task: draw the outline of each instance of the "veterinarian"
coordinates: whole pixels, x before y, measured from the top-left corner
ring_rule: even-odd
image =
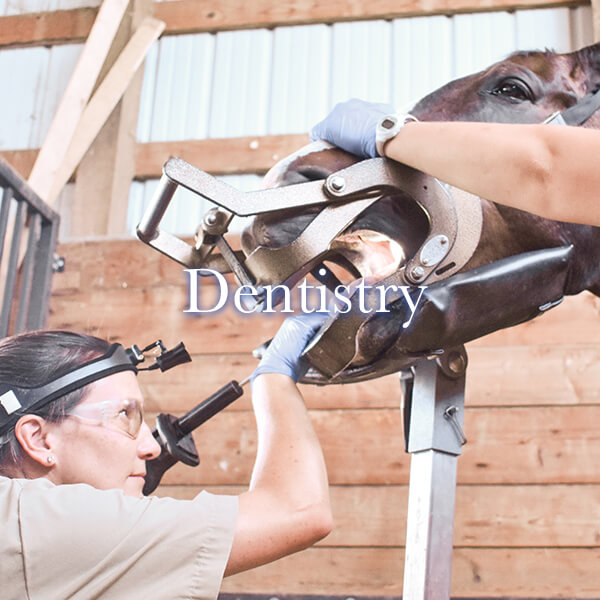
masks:
[[[216,599],[223,576],[249,569],[310,546],[330,531],[331,519],[326,472],[322,452],[295,382],[303,369],[300,354],[324,317],[313,315],[286,319],[252,376],[252,402],[258,429],[258,449],[249,489],[238,497],[201,493],[191,501],[142,496],[146,461],[159,455],[159,448],[143,418],[143,399],[131,361],[122,346],[93,337],[66,332],[33,332],[0,341],[0,538],[0,569],[3,600],[42,599],[206,599]]]
[[[470,122],[420,122],[408,114],[394,114],[393,106],[354,99],[337,105],[325,119],[314,127],[311,133],[311,140],[323,139],[355,155],[367,158],[385,156],[403,163],[480,197],[555,220],[600,226],[600,203],[598,196],[600,177],[597,161],[600,154],[600,131],[567,126]]]

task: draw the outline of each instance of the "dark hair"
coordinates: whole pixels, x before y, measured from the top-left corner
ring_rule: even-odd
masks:
[[[106,353],[111,343],[97,337],[66,331],[37,331],[22,334],[0,340],[0,381],[13,384],[18,387],[37,387],[45,384]],[[65,419],[71,409],[83,400],[91,383],[53,401],[35,412],[46,420],[57,423]],[[11,477],[20,470],[23,458],[23,451],[16,437],[13,429],[6,435],[7,441],[0,445],[0,475]]]

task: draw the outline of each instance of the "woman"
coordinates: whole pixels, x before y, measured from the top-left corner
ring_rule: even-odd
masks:
[[[353,99],[337,105],[325,119],[314,127],[311,133],[311,140],[323,139],[356,155],[369,158],[383,155],[429,174],[447,183],[491,201],[528,211],[549,219],[600,226],[600,205],[598,198],[600,175],[596,162],[600,152],[600,132],[585,128],[547,125],[504,124],[472,122],[419,122],[409,115],[398,115],[391,119],[384,118],[395,113],[392,106]]]
[[[238,497],[202,493],[190,501],[141,496],[146,461],[156,457],[160,450],[143,418],[143,399],[133,368],[122,347],[93,337],[65,332],[34,332],[0,341],[0,499],[2,543],[0,561],[3,599],[125,598],[216,598],[222,577],[260,565],[309,546],[329,533],[331,520],[326,473],[322,453],[295,382],[302,366],[299,356],[323,318],[313,315],[286,319],[253,375],[252,400],[258,428],[258,450],[249,490]]]

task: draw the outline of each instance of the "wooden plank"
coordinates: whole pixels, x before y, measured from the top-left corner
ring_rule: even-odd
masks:
[[[288,134],[216,139],[193,140],[143,143],[136,146],[136,178],[142,179],[159,177],[162,173],[162,165],[171,157],[176,156],[205,171],[215,174],[264,173],[279,160],[309,143],[308,134]]]
[[[467,377],[466,400],[468,408],[487,406],[530,406],[600,404],[600,348],[596,346],[572,346],[550,348],[541,347],[473,348],[469,353],[470,364]],[[177,370],[177,377],[165,377],[160,373],[149,373],[140,378],[148,410],[159,412],[179,412],[189,410],[197,402],[232,379],[240,381],[253,371],[258,361],[248,353],[230,354],[194,354],[192,365]],[[333,385],[324,387],[303,385],[302,390],[307,406],[312,409],[398,408],[401,402],[400,387],[397,375],[393,374],[376,380],[348,385]],[[249,393],[227,408],[233,411],[250,409]],[[510,369],[506,369],[507,363],[512,365]]]
[[[242,0],[229,0],[217,4],[196,0],[181,0],[172,2],[155,2],[154,15],[167,23],[167,33],[172,34],[266,27],[286,26],[312,23],[374,19],[386,19],[417,16],[495,11],[589,5],[589,0],[488,0],[484,3],[473,0],[405,0],[401,1],[383,0],[372,2],[365,0],[340,0],[318,3],[301,0],[290,0],[280,3],[274,3],[269,0],[258,0],[249,5]],[[88,36],[96,10],[89,8],[0,17],[0,47],[39,45],[82,41]]]
[[[81,116],[87,103],[129,0],[106,0],[102,4],[60,103],[28,180],[31,187],[46,201],[51,203],[53,184],[59,168],[68,149]]]
[[[0,17],[0,47],[47,45],[63,43],[73,43],[85,41],[88,37],[98,13],[98,9],[90,7],[76,9],[18,15],[13,15]]]
[[[155,16],[166,21],[168,25],[167,32],[174,33],[270,27],[328,22],[348,21],[362,19],[390,19],[402,17],[480,12],[485,11],[527,9],[563,6],[575,6],[583,3],[577,2],[554,2],[546,0],[525,0],[518,2],[511,0],[489,0],[484,3],[471,0],[434,1],[420,0],[402,0],[398,1],[384,0],[373,1],[363,0],[340,0],[317,3],[305,0],[291,0],[275,3],[264,0],[255,2],[250,5],[242,0],[228,0],[217,5],[204,1],[200,7],[197,0],[180,0],[175,2],[155,4]]]
[[[161,142],[139,143],[135,144],[135,178],[141,180],[160,177],[162,173],[162,166],[172,156],[180,157],[197,167],[214,175],[255,173],[262,174],[267,171],[280,159],[294,152],[309,142],[308,134],[284,134],[278,135]],[[28,176],[39,150],[10,150],[0,151],[1,156],[15,167],[24,177]]]
[[[592,9],[593,25],[593,31],[594,41],[596,42],[600,41],[600,0],[591,0]]]
[[[50,203],[57,196],[68,181],[79,163],[127,88],[131,80],[142,63],[151,45],[157,40],[164,28],[164,22],[148,17],[140,25],[117,60],[96,91],[82,114],[77,127],[77,132],[70,144],[64,158],[56,172],[51,189],[47,195]]]
[[[454,551],[451,592],[453,597],[572,598],[598,598],[600,594],[600,581],[598,577],[598,566],[600,559],[600,549],[552,549],[465,549]],[[309,549],[262,567],[224,579],[221,591],[227,593],[254,593],[275,594],[283,592],[291,594],[342,594],[346,596],[368,595],[400,597],[401,593],[404,552],[398,548],[343,548],[335,549],[318,547]]]
[[[489,486],[470,485],[457,487],[454,535],[454,547],[598,547],[600,540],[600,485],[567,485]],[[408,486],[389,486],[331,486],[330,493],[335,526],[331,534],[318,544],[327,547],[401,547],[405,546]],[[203,488],[196,486],[163,486],[158,487],[157,495],[192,500]],[[239,494],[246,488],[241,487],[205,488],[212,493]]]
[[[39,152],[39,149],[30,149],[28,150],[6,150],[0,151],[0,156],[14,168],[24,179],[28,178]]]
[[[234,308],[232,300],[233,288],[229,290],[227,307],[217,313],[187,315],[183,312],[189,305],[189,292],[184,281],[180,286],[171,285],[149,288],[96,290],[82,291],[71,294],[55,295],[51,298],[50,324],[54,327],[73,327],[84,331],[100,333],[104,331],[123,340],[138,338],[140,329],[150,337],[160,337],[165,331],[164,319],[168,320],[173,337],[190,339],[191,351],[195,353],[207,352],[206,340],[211,339],[210,353],[248,352],[265,340],[258,337],[267,333],[272,335],[282,318],[281,314],[241,314]],[[506,346],[533,346],[559,344],[596,344],[598,340],[597,312],[600,299],[584,294],[571,298],[542,317],[517,327],[500,331],[473,342],[473,347]],[[199,295],[204,309],[209,310],[216,305],[215,286],[202,285]],[[161,314],[161,320],[157,320],[156,314]],[[141,322],[147,329],[141,329]]]
[[[141,333],[152,340],[162,338],[168,343],[184,340],[192,353],[212,352],[248,352],[272,337],[283,319],[280,314],[263,314],[241,315],[233,308],[227,308],[215,315],[191,315],[183,313],[190,303],[185,290],[180,286],[163,286],[154,288],[122,289],[52,296],[50,310],[49,327],[61,329],[73,329],[128,342],[138,340]],[[207,300],[206,308],[214,306],[217,302]]]
[[[462,484],[599,484],[600,436],[597,426],[600,415],[600,406],[584,407],[564,407],[492,409],[486,408],[468,410],[465,415],[465,431],[469,441],[459,461],[458,482]],[[399,485],[408,483],[410,457],[404,451],[400,410],[381,409],[377,410],[311,410],[312,419],[323,447],[331,483],[338,485]],[[164,483],[174,485],[248,485],[256,443],[253,413],[240,411],[223,411],[196,431],[195,437],[202,462],[196,470],[179,464],[166,474]]]
[[[69,237],[81,238],[105,235],[125,235],[127,231],[127,216],[131,183],[135,176],[135,162],[136,132],[143,79],[143,69],[139,68],[136,72],[119,102],[106,121],[77,168],[74,199],[71,211]],[[103,80],[118,59],[132,35],[144,18],[152,14],[152,0],[131,0],[130,9],[123,19],[99,79]]]

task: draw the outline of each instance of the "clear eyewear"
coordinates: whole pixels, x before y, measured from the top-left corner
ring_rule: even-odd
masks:
[[[84,404],[74,407],[68,414],[86,423],[105,427],[114,431],[125,434],[133,439],[137,438],[144,422],[144,416],[142,404],[137,399],[114,399],[88,404]]]

